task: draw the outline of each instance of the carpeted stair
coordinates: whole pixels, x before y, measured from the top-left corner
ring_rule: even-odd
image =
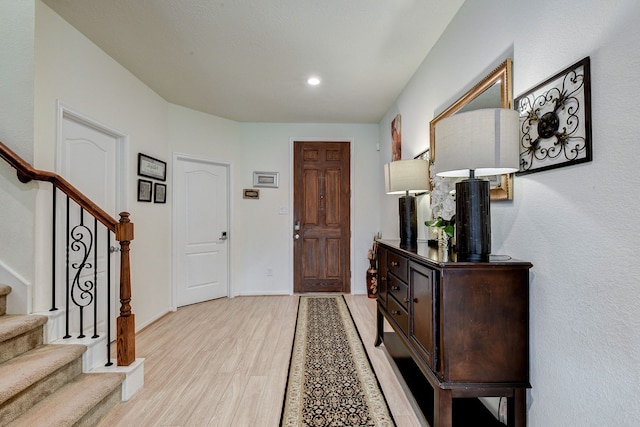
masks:
[[[84,374],[82,367],[82,356],[86,349],[85,345],[43,345],[43,326],[47,320],[46,316],[30,315],[6,315],[6,297],[11,291],[10,287],[0,285],[0,426],[93,426],[114,405],[121,400],[121,384],[126,375],[118,373]]]

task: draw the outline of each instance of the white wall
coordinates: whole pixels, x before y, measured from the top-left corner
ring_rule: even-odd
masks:
[[[129,186],[128,209],[135,226],[135,238],[131,246],[133,294],[132,305],[139,329],[171,308],[171,202],[163,205],[136,202],[136,156],[139,151],[168,162],[168,177],[171,177],[171,162],[174,152],[231,163],[232,218],[230,231],[232,291],[234,295],[271,294],[286,294],[292,291],[291,216],[291,137],[352,140],[352,274],[352,292],[366,294],[365,275],[368,264],[366,256],[379,223],[379,193],[374,190],[380,183],[377,125],[325,124],[242,124],[167,103],[42,3],[38,1],[36,7],[35,128],[35,166],[45,170],[55,170],[56,103],[58,101],[129,136]],[[280,189],[262,189],[260,201],[242,199],[242,188],[252,188],[253,170],[272,170],[280,172]],[[40,231],[37,238],[46,241],[48,198],[44,196],[37,224]],[[47,309],[47,289],[42,289],[36,293],[36,311]],[[46,266],[48,254],[46,247],[38,255],[37,265]],[[36,280],[44,282],[48,273],[47,266],[36,271]],[[169,181],[167,197],[170,202],[173,189]],[[286,215],[279,214],[280,206],[288,210]],[[272,276],[267,276],[267,269],[274,271]]]
[[[640,88],[636,75],[640,64],[640,4],[633,0],[622,0],[606,3],[595,0],[538,1],[534,3],[521,0],[475,0],[466,2],[381,123],[382,164],[390,150],[389,123],[398,111],[403,117],[403,152],[408,159],[429,145],[429,121],[509,55],[514,59],[514,93],[515,97],[584,57],[591,56],[593,145],[594,162],[515,178],[515,201],[492,203],[493,253],[506,253],[533,263],[531,278],[531,382],[533,387],[528,394],[528,425],[535,427],[566,426],[636,426],[640,417],[640,327],[638,279],[640,268],[635,260],[640,234],[637,224],[639,207],[636,139],[640,131],[637,119]],[[397,222],[390,200],[383,209],[382,230]]]
[[[0,8],[0,80],[0,141],[28,162],[33,162],[33,140],[34,134],[33,113],[34,83],[33,79],[34,55],[33,51],[34,39],[34,3],[30,2],[0,1]],[[35,203],[36,185],[32,183],[25,185],[20,183],[16,177],[16,171],[5,162],[0,160],[0,206],[4,207],[0,224],[0,234],[2,241],[0,248],[0,271],[4,283],[14,287],[22,286],[22,282],[32,283],[34,276],[34,259],[30,256],[34,250],[34,237],[33,214]],[[26,307],[27,302],[23,300],[21,305]],[[20,281],[16,276],[24,278]]]
[[[137,153],[142,152],[170,163],[167,133],[168,119],[168,103],[161,98],[41,2],[36,1],[35,120],[35,166],[40,169],[55,171],[56,102],[59,101],[93,119],[129,136],[128,195],[128,209],[134,226],[134,239],[131,244],[132,304],[138,329],[167,311],[170,303],[170,204],[137,203]],[[48,283],[46,265],[49,254],[45,251],[39,255],[37,277],[38,283]],[[47,309],[48,289],[40,286],[36,292],[35,311]],[[45,214],[35,224],[41,231],[36,238],[43,241],[50,220]],[[46,213],[49,209],[50,201],[46,199],[38,210]]]
[[[241,226],[235,217],[239,209],[236,185],[241,168],[242,160],[242,150],[240,124],[233,121],[213,116],[170,103],[169,108],[169,117],[168,136],[171,152],[177,154],[183,154],[208,160],[230,164],[231,178],[229,184],[231,189],[230,224],[229,234],[230,280],[231,291],[232,295],[237,295],[236,272],[245,268],[241,262],[239,239],[236,230]],[[171,201],[171,196],[173,189],[166,200]]]
[[[252,171],[276,171],[280,173],[280,189],[260,189],[260,200],[241,200],[241,208],[237,213],[237,217],[242,226],[243,239],[241,253],[245,269],[237,276],[240,294],[287,293],[292,292],[292,237],[293,233],[292,151],[291,139],[352,140],[351,163],[352,271],[352,293],[366,294],[366,271],[368,267],[367,252],[373,241],[373,235],[378,231],[379,217],[379,193],[375,190],[379,184],[382,169],[378,170],[379,154],[377,150],[378,136],[378,127],[374,125],[342,124],[254,124],[243,124],[243,174],[239,178],[235,197],[242,197],[241,188],[252,188]],[[286,207],[288,215],[279,215],[279,207]],[[273,268],[273,278],[266,275],[267,268]]]
[[[381,179],[377,166],[379,162],[377,125],[331,124],[284,124],[238,123],[171,104],[169,118],[169,138],[172,151],[231,164],[231,226],[230,235],[231,291],[233,295],[289,294],[292,290],[292,230],[293,218],[291,169],[292,165],[291,138],[326,140],[352,140],[352,246],[352,293],[366,293],[366,270],[368,266],[367,253],[379,223],[379,194],[376,190]],[[279,173],[279,188],[261,188],[259,200],[242,199],[242,190],[253,186],[253,171],[270,171]],[[281,214],[282,207],[287,213]],[[273,275],[266,274],[269,269]]]

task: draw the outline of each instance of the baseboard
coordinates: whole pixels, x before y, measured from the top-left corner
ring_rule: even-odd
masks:
[[[0,284],[11,286],[11,293],[7,297],[7,314],[31,314],[33,308],[32,304],[33,298],[33,287],[30,282],[0,260]]]
[[[285,296],[292,295],[288,292],[284,292],[280,290],[273,290],[271,291],[265,291],[245,292],[241,292],[236,295],[238,296]]]

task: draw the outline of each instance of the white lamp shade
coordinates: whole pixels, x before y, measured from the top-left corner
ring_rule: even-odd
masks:
[[[519,162],[518,143],[519,137],[519,115],[517,111],[508,109],[481,109],[453,115],[439,121],[435,128],[435,160],[434,165],[436,175],[446,177],[468,177],[470,168],[474,170],[476,176],[483,176],[496,175],[514,172],[518,170]]]
[[[421,159],[414,159],[410,160],[400,160],[385,164],[384,168],[385,172],[385,190],[387,194],[404,194],[407,192],[412,193],[425,192],[428,188],[428,162]]]

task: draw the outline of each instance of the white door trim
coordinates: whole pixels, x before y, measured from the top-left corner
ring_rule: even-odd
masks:
[[[353,186],[354,156],[354,147],[353,138],[319,137],[291,137],[289,145],[290,152],[289,171],[290,180],[289,181],[289,218],[290,230],[293,230],[294,212],[293,213],[294,190],[294,141],[313,142],[319,141],[334,142],[348,142],[350,153],[350,190]],[[354,263],[354,202],[353,193],[350,191],[350,228],[351,232],[350,243],[350,285],[351,293],[354,294],[354,275],[353,273]],[[289,294],[294,295],[293,254],[293,236],[289,242]]]
[[[177,177],[177,172],[176,163],[180,160],[197,162],[224,167],[226,168],[228,189],[227,190],[227,216],[229,235],[228,246],[227,250],[228,254],[227,259],[227,294],[229,298],[234,297],[233,286],[232,269],[230,268],[233,239],[234,239],[233,228],[233,210],[231,201],[231,197],[233,185],[232,178],[232,163],[223,161],[217,161],[207,158],[200,157],[187,154],[174,152],[172,162],[172,229],[171,249],[172,257],[172,274],[171,297],[171,304],[170,308],[173,312],[177,310],[178,291],[177,264],[178,260],[175,246],[178,214],[177,207],[173,202],[173,198]]]

